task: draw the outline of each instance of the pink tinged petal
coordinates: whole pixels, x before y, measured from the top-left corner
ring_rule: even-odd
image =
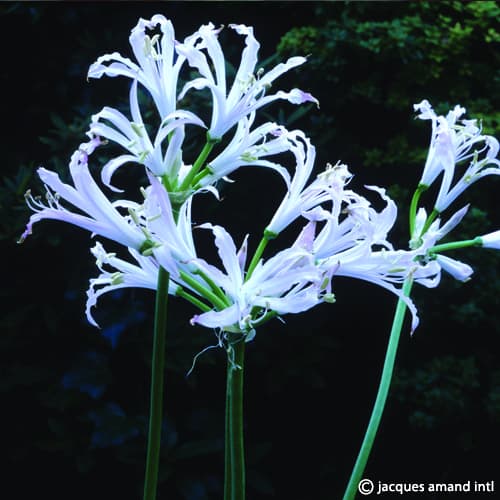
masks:
[[[319,108],[319,101],[310,94],[299,89],[295,88],[289,92],[284,94],[287,96],[285,97],[290,103],[298,105],[308,102],[314,102]],[[280,94],[280,92],[277,93]]]
[[[489,233],[480,237],[482,244],[483,247],[488,248],[500,250],[500,230],[498,230],[491,233]]]
[[[293,245],[303,249],[308,252],[312,253],[315,239],[316,227],[316,221],[309,221],[304,227]]]
[[[193,268],[201,271],[216,283],[219,287],[223,289],[228,296],[235,299],[240,291],[240,289],[236,289],[235,285],[231,278],[225,274],[219,269],[213,265],[209,264],[204,260],[200,258],[196,258],[191,261]]]
[[[194,316],[190,321],[191,325],[199,324],[209,328],[219,328],[223,329],[231,326],[239,322],[240,316],[240,312],[237,304],[234,304],[229,307],[221,311],[210,311]]]
[[[43,219],[59,220],[73,224],[89,231],[94,234],[98,234],[122,243],[128,246],[140,247],[144,239],[140,232],[133,229],[112,206],[101,192],[103,207],[97,209],[94,205],[96,200],[88,194],[61,182],[57,174],[42,168],[38,172],[42,181],[58,195],[79,209],[92,216],[89,217],[71,212],[58,205],[47,207],[40,204],[31,203],[31,209],[39,210],[37,214],[32,215],[24,236],[29,235],[33,224]],[[83,182],[90,185],[94,182],[87,170]],[[115,214],[109,219],[109,213]],[[99,195],[95,196],[99,199]]]
[[[452,275],[456,279],[463,282],[469,280],[471,275],[474,271],[470,266],[457,260],[451,258],[444,255],[438,255],[436,259],[442,269]]]
[[[90,215],[95,219],[108,225],[111,230],[115,233],[113,239],[127,246],[139,249],[145,239],[140,230],[131,226],[128,222],[113,206],[99,188],[90,174],[87,164],[80,151],[76,151],[74,154],[70,163],[70,170],[76,189],[81,195],[84,202],[79,208]],[[103,234],[103,236],[109,237],[109,234]]]
[[[148,178],[151,185],[151,194],[146,195],[145,209],[146,215],[149,220],[149,224],[154,233],[158,234],[161,241],[172,244],[178,243],[177,232],[177,228],[174,220],[172,208],[168,194],[156,177],[148,173]],[[158,214],[158,207],[160,211]]]

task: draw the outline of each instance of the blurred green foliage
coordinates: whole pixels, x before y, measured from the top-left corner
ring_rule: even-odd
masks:
[[[17,498],[27,498],[32,485],[55,498],[139,498],[142,487],[149,377],[152,294],[133,291],[104,298],[96,312],[102,331],[86,325],[83,312],[87,279],[96,275],[87,234],[60,224],[41,224],[21,247],[15,244],[30,214],[24,203],[24,191],[43,192],[34,172],[39,163],[65,176],[70,154],[82,142],[89,118],[104,105],[124,106],[128,87],[119,79],[86,83],[87,66],[100,54],[117,50],[127,55],[126,39],[138,19],[160,11],[171,17],[180,38],[209,21],[219,24],[241,22],[254,26],[268,64],[292,55],[310,54],[308,63],[284,79],[283,87],[301,87],[320,99],[321,109],[280,106],[268,112],[290,126],[304,128],[318,148],[318,171],[328,162],[345,161],[355,175],[353,188],[363,190],[362,184],[384,185],[402,208],[394,239],[406,246],[406,206],[422,169],[430,134],[429,123],[414,120],[412,105],[426,97],[440,113],[459,102],[482,121],[484,132],[500,136],[498,2],[441,2],[191,2],[99,4],[6,3],[0,6],[1,37],[5,48],[20,36],[31,45],[29,51],[5,50],[1,83],[6,95],[4,112],[10,126],[5,131],[0,189],[0,237],[4,259],[0,347],[4,450],[9,466],[7,477],[17,487]],[[249,498],[310,498],[330,500],[341,496],[371,410],[395,299],[366,284],[337,280],[337,303],[264,327],[247,351],[246,406]],[[494,251],[456,253],[477,270],[470,283],[459,284],[445,277],[438,290],[414,290],[422,321],[413,338],[403,334],[392,395],[367,475],[396,482],[412,475],[418,481],[493,479],[497,472],[488,457],[499,446],[500,398],[499,339],[500,258]],[[201,356],[192,375],[185,377],[195,354],[217,341],[211,333],[189,326],[190,306],[172,301],[167,357],[166,406],[159,498],[198,500],[221,498],[225,358],[217,348]],[[218,216],[240,235],[261,228],[275,203],[272,196],[280,186],[257,172],[243,173],[227,193],[227,202],[239,202]],[[497,181],[478,182],[463,201],[473,205],[456,239],[499,228]],[[270,200],[255,207],[255,194],[261,192],[265,181]],[[119,178],[123,184],[137,178],[139,172],[131,168]],[[70,496],[60,480],[61,474],[73,483]],[[96,174],[109,151],[103,150],[94,166]],[[212,207],[197,214],[204,221]],[[246,220],[249,205],[255,218]],[[207,104],[196,102],[202,113]]]

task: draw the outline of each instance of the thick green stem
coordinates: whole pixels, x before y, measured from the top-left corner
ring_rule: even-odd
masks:
[[[232,464],[231,433],[231,386],[232,380],[231,371],[233,370],[233,366],[228,358],[227,366],[226,385],[225,418],[225,470],[224,479],[225,477],[224,486],[224,500],[231,500],[232,478]]]
[[[405,315],[406,309],[406,303],[401,299],[399,299],[397,305],[390,334],[389,341],[378,391],[367,430],[349,481],[343,500],[353,500],[356,496],[358,489],[358,485],[363,476],[367,461],[370,455],[375,437],[377,433],[386,402],[391,382],[397,349]],[[403,286],[403,294],[408,297],[410,293],[412,285],[412,279],[408,277]]]
[[[234,358],[228,359],[227,378],[226,407],[226,422],[225,469],[226,475],[224,493],[224,500],[245,500],[245,469],[243,423],[243,386],[245,342],[243,340],[231,345],[234,354]]]
[[[160,266],[158,277],[158,282],[156,298],[152,359],[149,424],[146,467],[144,489],[144,500],[156,500],[162,421],[165,357],[165,350],[167,315],[167,306],[169,279],[169,273]]]

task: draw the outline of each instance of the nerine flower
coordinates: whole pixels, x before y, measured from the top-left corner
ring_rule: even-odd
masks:
[[[234,332],[248,333],[269,312],[275,312],[279,314],[296,313],[307,310],[321,301],[318,293],[320,276],[312,255],[299,245],[295,245],[278,253],[266,261],[260,260],[250,277],[245,280],[245,268],[247,248],[246,238],[238,252],[233,240],[224,228],[210,224],[200,226],[213,232],[219,256],[225,272],[199,258],[195,264],[221,288],[230,302],[227,307],[221,310],[214,310],[197,315],[192,318],[191,323]]]
[[[429,150],[420,185],[427,187],[442,173],[442,181],[435,205],[435,209],[440,212],[447,208],[462,192],[474,182],[487,175],[500,175],[500,161],[496,158],[499,151],[499,143],[494,137],[482,134],[476,120],[458,120],[465,112],[465,108],[457,106],[445,116],[437,116],[428,101],[425,100],[418,104],[414,105],[415,110],[421,111],[417,118],[432,120],[432,132]],[[468,163],[464,173],[456,179],[456,166],[462,163]]]
[[[419,246],[413,239],[410,244],[424,261],[431,259],[438,263],[442,270],[450,274],[456,279],[460,281],[467,281],[473,273],[473,269],[467,264],[442,254],[436,253],[433,249],[439,241],[446,236],[462,221],[468,210],[469,206],[467,205],[457,211],[441,226],[441,218],[437,218],[430,226],[425,233],[419,240]],[[416,221],[416,234],[421,234],[423,226],[427,220],[427,215],[424,208],[420,208],[417,214]]]
[[[229,144],[221,151],[199,172],[193,171],[195,189],[211,185],[242,165],[258,165],[274,168],[288,181],[286,170],[263,157],[283,152],[288,146],[286,137],[279,138],[282,128],[273,123],[267,123],[251,130],[257,109],[277,99],[284,99],[295,104],[306,102],[318,102],[311,95],[298,89],[266,95],[266,91],[277,78],[290,69],[307,61],[302,57],[293,57],[264,74],[260,70],[255,74],[259,44],[253,35],[253,29],[240,24],[229,26],[238,34],[245,37],[246,46],[242,53],[240,64],[230,88],[226,76],[226,64],[223,51],[218,39],[219,31],[211,24],[205,25],[182,42],[176,42],[172,24],[160,14],[148,20],[141,19],[131,33],[130,42],[138,64],[116,53],[101,56],[89,69],[89,77],[99,78],[104,75],[130,77],[132,81],[129,99],[131,119],[116,109],[107,107],[92,117],[90,133],[116,143],[125,149],[126,153],[112,159],[102,169],[102,180],[109,188],[119,191],[111,183],[112,176],[119,167],[130,162],[144,165],[154,175],[162,177],[171,191],[185,191],[188,196],[193,186],[185,178],[193,166],[185,163],[182,152],[187,126],[206,127],[201,119],[188,110],[178,109],[177,102],[191,89],[209,88],[212,94],[212,116],[208,136],[214,142],[236,125],[236,130]],[[138,84],[142,85],[151,95],[158,109],[161,120],[160,125],[152,135],[154,125],[143,121],[137,97]],[[187,82],[178,95],[181,68],[186,61],[198,70],[201,76]],[[161,32],[151,36],[147,33],[158,26]]]
[[[374,186],[368,187],[379,194],[386,203],[385,207],[379,212],[374,209],[367,199],[352,191],[345,189],[341,178],[337,178],[336,190],[329,190],[330,196],[335,193],[330,201],[330,209],[318,208],[302,215],[310,219],[302,231],[302,238],[308,242],[308,248],[314,256],[316,264],[323,276],[322,295],[326,302],[332,298],[333,281],[341,276],[354,278],[373,283],[390,291],[406,302],[413,316],[412,331],[416,328],[418,321],[416,308],[411,300],[403,295],[400,285],[410,276],[418,283],[428,287],[435,287],[439,281],[440,267],[434,262],[425,262],[419,259],[420,253],[416,251],[394,250],[392,244],[388,241],[387,236],[396,219],[397,211],[396,206],[383,189]],[[347,169],[343,168],[344,172],[342,176],[345,182],[349,177]]]
[[[214,183],[219,179],[223,179],[239,168],[248,166],[253,167],[257,166],[271,168],[280,174],[288,185],[290,181],[290,176],[286,168],[274,161],[270,161],[269,157],[288,151],[292,151],[298,136],[304,134],[300,131],[287,131],[284,127],[272,122],[265,123],[250,131],[252,121],[247,116],[238,122],[236,131],[228,145],[207,164],[206,170],[201,172],[195,187],[200,188]]]
[[[31,216],[21,240],[31,234],[33,224],[44,219],[60,220],[80,227],[89,231],[93,234],[100,235],[137,250],[144,246],[147,237],[142,229],[129,214],[123,215],[119,209],[133,211],[139,208],[139,204],[126,200],[110,201],[95,182],[88,168],[88,157],[100,142],[99,138],[93,138],[89,142],[81,144],[78,150],[72,155],[69,168],[74,187],[62,182],[58,174],[41,167],[37,172],[46,188],[47,205],[27,192],[27,201],[29,206],[35,213]],[[62,204],[62,199],[81,212],[73,212]]]
[[[178,82],[180,72],[186,58],[175,51],[175,35],[172,23],[162,15],[156,14],[150,20],[140,19],[137,25],[132,29],[129,41],[138,64],[116,52],[99,57],[90,67],[88,73],[88,78],[101,78],[104,74],[111,77],[124,76],[136,80],[151,94],[162,120],[168,116],[176,110],[178,95]],[[150,37],[146,30],[153,30],[159,25],[161,34],[157,34]],[[189,45],[189,39],[194,36],[186,38],[185,44]]]
[[[149,171],[158,176],[167,177],[172,183],[182,181],[183,173],[182,147],[185,136],[185,125],[193,125],[204,127],[203,121],[191,112],[182,110],[173,111],[164,118],[155,134],[154,139],[150,138],[147,127],[143,120],[140,110],[137,97],[137,81],[134,81],[131,86],[129,101],[132,121],[119,111],[113,108],[105,107],[98,113],[92,116],[89,133],[114,142],[129,152],[113,158],[102,168],[102,180],[109,187],[116,190],[111,184],[111,177],[117,169],[126,163],[132,162],[145,166]]]
[[[260,45],[253,35],[253,28],[242,25],[232,24],[228,26],[238,34],[244,36],[246,46],[242,53],[240,64],[230,89],[226,77],[226,65],[223,50],[217,38],[221,28],[217,28],[211,23],[200,27],[199,31],[192,36],[196,38],[196,43],[191,39],[176,46],[177,52],[187,59],[188,63],[199,71],[201,76],[187,83],[181,92],[179,98],[183,97],[190,89],[198,89],[209,88],[213,98],[213,108],[210,126],[208,133],[210,138],[219,139],[243,118],[254,112],[259,108],[278,99],[283,99],[295,104],[300,104],[306,102],[318,102],[312,95],[299,89],[293,89],[289,92],[281,91],[266,96],[267,89],[271,87],[272,82],[289,70],[306,62],[306,57],[293,57],[284,63],[279,64],[266,73],[256,70],[257,56]]]
[[[107,253],[102,245],[98,241],[91,251],[96,259],[96,263],[101,273],[98,277],[90,280],[90,285],[87,292],[86,315],[89,322],[98,328],[98,325],[91,314],[91,310],[96,304],[99,297],[104,294],[122,288],[144,288],[154,290],[157,288],[157,279],[159,267],[156,260],[143,256],[138,252],[130,248],[128,249],[130,254],[136,262],[136,265],[119,258],[113,253]],[[175,295],[179,287],[171,280],[169,283],[169,294]],[[111,271],[106,268],[111,268]]]

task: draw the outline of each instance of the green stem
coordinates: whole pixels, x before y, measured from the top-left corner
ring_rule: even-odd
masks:
[[[245,500],[245,469],[243,423],[243,385],[245,341],[240,341],[231,345],[234,355],[234,359],[228,359],[227,379],[226,408],[226,424],[225,469],[226,473],[224,495],[224,500]]]
[[[182,192],[187,190],[191,185],[194,178],[199,171],[202,167],[205,161],[212,150],[214,146],[218,141],[208,138],[206,143],[190,170],[184,179],[181,185],[178,190]]]
[[[431,213],[427,219],[425,223],[420,236],[423,236],[427,231],[436,218],[440,215],[439,211],[435,209],[433,209]]]
[[[188,292],[181,288],[179,288],[176,292],[176,296],[178,296],[190,302],[204,312],[212,311],[212,307],[209,306],[201,301],[196,297],[192,295]]]
[[[232,462],[231,455],[232,457],[231,438],[231,418],[230,414],[231,404],[231,385],[232,379],[231,372],[233,367],[228,356],[227,366],[226,383],[225,421],[225,462],[224,500],[231,500],[232,478]]]
[[[343,500],[353,500],[358,490],[358,485],[363,475],[378,429],[386,402],[391,382],[396,354],[402,327],[406,310],[406,303],[401,299],[399,299],[397,305],[390,334],[389,341],[378,391],[367,430],[351,475]],[[408,277],[403,286],[403,294],[408,297],[410,293],[413,281]]]
[[[410,238],[414,237],[416,215],[417,211],[418,203],[422,193],[428,188],[424,184],[419,184],[413,195],[410,206],[409,213],[409,220]]]
[[[269,241],[269,238],[265,235],[264,235],[261,240],[251,261],[248,268],[245,280],[248,280],[251,276]]]
[[[208,275],[199,269],[194,272],[197,274],[208,284],[212,291],[217,296],[222,300],[227,303],[227,298],[226,296],[222,290]]]
[[[482,241],[480,237],[475,238],[470,240],[459,241],[446,243],[434,246],[428,249],[428,254],[436,253],[468,247],[475,246],[482,246]]]
[[[210,290],[204,286],[186,272],[180,271],[179,273],[183,281],[197,291],[207,299],[211,301],[214,306],[219,310],[225,309],[229,304],[227,300],[223,300]]]
[[[158,283],[156,297],[152,360],[151,382],[149,423],[144,493],[144,500],[155,500],[156,498],[159,463],[162,419],[165,358],[165,347],[167,316],[167,306],[169,279],[169,273],[160,266],[158,277]]]

